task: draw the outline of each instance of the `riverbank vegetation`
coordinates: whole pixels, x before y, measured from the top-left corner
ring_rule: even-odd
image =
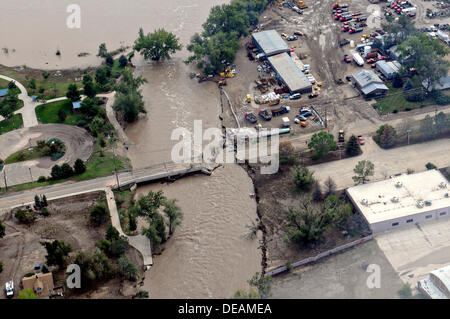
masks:
[[[153,32],[146,35],[141,27],[139,31],[139,36],[135,43],[133,48],[142,55],[143,55],[145,60],[162,61],[171,59],[170,55],[175,53],[180,50],[181,50],[182,46],[179,41],[179,39],[173,33],[169,32],[164,29],[158,29]]]
[[[200,34],[196,33],[191,39],[190,43],[186,48],[193,54],[184,62],[188,64],[195,62],[198,68],[202,69],[206,74],[210,74],[222,72],[225,68],[227,64],[233,63],[236,54],[239,48],[239,38],[248,34],[249,27],[258,23],[259,16],[271,0],[234,0],[229,4],[218,5],[212,8],[206,22],[203,25],[203,32]]]

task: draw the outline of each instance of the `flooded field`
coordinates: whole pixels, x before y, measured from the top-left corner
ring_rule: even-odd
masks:
[[[45,0],[39,1],[17,0],[3,0],[0,15],[0,63],[9,66],[25,65],[29,67],[51,69],[81,68],[102,62],[97,56],[99,44],[105,42],[109,51],[124,46],[132,45],[137,36],[140,26],[147,32],[161,27],[173,32],[181,39],[182,43],[187,43],[192,35],[198,30],[207,16],[212,5],[228,2],[223,0],[171,0],[162,2],[154,0],[135,0],[131,1],[115,0],[79,0],[75,1],[67,0]],[[66,21],[72,12],[67,13],[67,7],[74,3],[79,4],[81,23],[80,28],[68,28]],[[86,56],[79,57],[79,53],[90,53]],[[61,56],[56,55],[57,49],[61,52]]]

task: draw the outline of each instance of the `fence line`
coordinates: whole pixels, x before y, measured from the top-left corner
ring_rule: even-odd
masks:
[[[368,241],[373,239],[373,235],[368,236],[349,243],[343,245],[321,253],[315,256],[307,258],[292,264],[292,268],[296,268],[310,263],[315,262],[323,258],[339,252],[345,249],[350,248],[357,245]],[[267,275],[272,276],[278,275],[289,270],[287,266],[282,266],[266,273]]]

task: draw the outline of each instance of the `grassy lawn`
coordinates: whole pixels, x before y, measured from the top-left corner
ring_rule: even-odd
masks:
[[[385,97],[377,100],[377,101],[374,105],[381,114],[394,113],[392,112],[408,111],[417,108],[429,105],[436,104],[433,98],[429,97],[423,101],[417,102],[411,102],[406,99],[403,93],[403,88],[395,88],[392,86],[392,82],[387,82],[386,85],[389,89],[389,94]],[[413,82],[413,88],[418,88],[420,84],[414,82],[418,81],[414,79]]]
[[[20,191],[27,190],[39,187],[47,186],[62,183],[70,180],[79,181],[86,180],[105,176],[112,175],[114,171],[114,161],[112,152],[105,152],[103,157],[99,154],[93,154],[90,159],[86,163],[86,172],[80,175],[74,176],[68,179],[57,180],[55,181],[51,180],[43,182],[39,182],[27,183],[19,185],[12,186],[7,189],[13,191]],[[131,169],[131,165],[129,159],[118,156],[117,155],[116,160],[117,169],[120,170],[127,169]],[[3,187],[0,191],[0,193],[4,193],[5,191]]]
[[[18,162],[30,160],[43,157],[45,156],[41,151],[36,149],[32,147],[22,150],[21,150],[12,154],[5,160],[5,164],[10,164]]]
[[[72,105],[71,101],[67,100],[62,100],[64,101],[59,101],[47,104],[41,105],[36,108],[36,114],[39,121],[44,124],[53,123],[59,123],[71,125],[77,125],[78,121],[84,119],[83,114],[72,113]],[[66,120],[62,123],[59,118],[58,113],[61,109],[65,111],[66,115]]]
[[[8,88],[9,81],[2,79],[0,79],[0,89],[3,89]]]
[[[8,120],[6,120],[0,121],[0,134],[3,134],[7,132],[12,131],[19,128],[23,126],[23,119],[21,114],[15,114]]]
[[[15,102],[8,102],[7,100],[7,96],[0,97],[0,107],[8,106],[8,104],[12,112],[14,112],[19,109],[23,107],[23,101],[18,99],[18,95],[20,94],[20,90],[19,88],[15,88],[9,91],[13,93],[14,93],[17,99]]]

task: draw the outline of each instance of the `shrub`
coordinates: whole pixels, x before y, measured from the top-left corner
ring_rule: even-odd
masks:
[[[41,176],[38,178],[38,182],[41,183],[45,182],[47,179],[45,176]]]
[[[78,175],[84,173],[86,171],[86,167],[84,163],[81,159],[77,159],[75,162],[74,167],[74,173]]]
[[[139,291],[135,296],[135,298],[148,298],[149,296],[149,292],[145,290],[139,290]]]
[[[45,217],[48,217],[50,214],[49,210],[47,209],[49,208],[44,207],[40,210],[40,214]]]
[[[420,102],[425,100],[426,98],[426,93],[420,90],[419,91],[411,92],[405,94],[405,99],[410,102]]]
[[[36,218],[36,213],[32,211],[27,211],[20,209],[15,213],[15,217],[19,220],[19,222],[28,224],[34,222],[34,221]]]
[[[58,117],[60,122],[65,122],[65,121],[67,117],[67,116],[66,112],[62,109],[60,109],[58,113]]]
[[[104,222],[108,214],[107,210],[104,204],[98,204],[91,210],[90,215],[90,220],[94,225],[98,226]]]
[[[437,166],[430,162],[429,162],[425,165],[428,170],[436,169],[437,167]]]
[[[118,263],[118,271],[119,275],[130,281],[136,281],[138,276],[137,269],[135,265],[131,262],[128,259],[125,255],[123,255],[119,258]]]

